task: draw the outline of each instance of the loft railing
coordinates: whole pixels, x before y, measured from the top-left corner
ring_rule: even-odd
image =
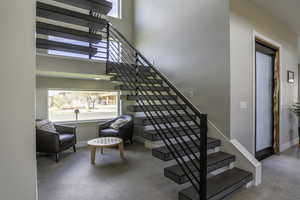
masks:
[[[123,84],[129,88],[134,88],[134,90],[130,90],[131,95],[141,96],[141,99],[137,98],[137,102],[155,130],[159,135],[165,145],[199,195],[200,200],[206,200],[207,192],[207,115],[200,113],[196,107],[161,73],[115,28],[109,23],[106,28],[107,36],[107,67],[113,68],[118,74]],[[154,73],[150,76],[145,74],[141,67],[148,67]],[[171,90],[157,91],[152,88],[156,86],[169,88]],[[158,78],[164,82],[160,83],[151,82],[151,79],[157,79]],[[158,116],[164,118],[164,125],[155,117]],[[196,147],[198,151],[194,150],[187,141],[187,139]],[[172,99],[160,99],[164,95],[168,95]],[[143,80],[146,85],[141,85],[139,80]],[[166,109],[161,110],[157,103],[161,106],[164,106]],[[180,106],[181,112],[173,106]],[[182,116],[182,111],[188,118],[188,120]],[[166,135],[171,134],[173,139]],[[184,136],[179,132],[185,132]],[[183,156],[180,152],[180,149],[184,154]],[[197,169],[196,173],[193,169]]]

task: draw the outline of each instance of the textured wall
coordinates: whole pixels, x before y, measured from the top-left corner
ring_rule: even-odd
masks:
[[[221,130],[229,137],[230,135],[229,119],[230,113],[230,80],[229,57],[229,4],[228,0],[212,0],[206,1],[192,0],[184,2],[181,0],[166,0],[162,1],[158,0],[135,0],[135,43],[138,49],[142,51],[150,61],[154,60],[157,67],[198,107],[201,112],[209,114],[209,119]]]

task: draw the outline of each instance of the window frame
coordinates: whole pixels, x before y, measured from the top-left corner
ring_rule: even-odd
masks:
[[[122,15],[122,7],[123,3],[122,0],[117,0],[118,12],[118,16],[117,17],[113,16],[107,14],[107,15],[109,18],[121,20],[123,16]]]
[[[116,92],[117,94],[117,115],[116,117],[121,115],[122,113],[121,105],[122,107],[121,100],[121,93],[120,91],[112,90],[94,89],[69,89],[63,88],[65,89],[58,88],[60,89],[54,88],[48,88],[47,91],[47,110],[46,108],[47,114],[47,119],[50,120],[49,103],[49,91],[71,91],[78,92],[82,91],[91,92]],[[91,123],[111,120],[114,118],[103,118],[103,119],[77,120],[71,120],[59,121],[55,121],[53,122],[57,124],[61,124],[84,123]]]

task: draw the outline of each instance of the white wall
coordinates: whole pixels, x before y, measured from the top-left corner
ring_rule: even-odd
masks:
[[[298,82],[298,62],[297,39],[297,35],[289,30],[289,28],[271,16],[264,10],[257,7],[249,1],[231,0],[230,3],[231,10],[230,19],[230,54],[231,66],[231,137],[239,140],[250,152],[254,153],[254,126],[253,122],[254,116],[254,103],[253,98],[254,78],[253,74],[254,70],[253,55],[254,48],[253,43],[253,30],[264,35],[282,45],[281,53],[282,57],[281,64],[281,121],[280,125],[281,137],[281,146],[289,145],[290,141],[297,139],[297,119],[288,111],[288,107],[298,100],[298,84],[288,84],[287,81],[287,70],[294,71],[296,76],[296,83]],[[240,109],[240,102],[246,102],[248,106],[246,109]]]
[[[134,28],[133,21],[134,23],[134,0],[121,0],[122,2],[122,17],[121,19],[113,18],[109,17],[108,19],[112,24],[115,27],[129,40],[127,41],[133,42]]]
[[[34,113],[35,79],[34,71],[35,67],[35,40],[34,36],[35,28],[35,1],[31,0],[24,1],[14,0],[4,0],[0,2],[0,22],[1,26],[0,37],[0,89],[1,93],[0,104],[0,125],[1,129],[0,134],[0,199],[7,200],[36,200],[36,165],[35,144]]]
[[[36,55],[36,70],[40,72],[60,72],[64,73],[81,74],[82,74],[105,75],[106,71],[106,63],[104,62],[98,62],[81,59],[77,59],[65,57],[38,55],[37,57]]]
[[[212,0],[206,1],[192,0],[183,3],[183,0],[135,0],[135,41],[137,48],[141,50],[150,61],[155,60],[156,66],[185,94],[189,97],[194,104],[203,112],[208,114],[208,118],[212,121],[229,137],[230,96],[229,43],[229,4],[228,0]]]
[[[300,36],[298,36],[298,62],[300,65]]]
[[[77,79],[57,78],[41,77],[37,77],[36,84],[36,115],[38,119],[48,119],[48,89],[84,90],[100,90],[113,91],[116,85],[109,81],[103,81],[85,80]],[[83,123],[69,123],[69,125],[75,125],[78,127],[77,132],[77,138],[79,142],[89,140],[97,137],[97,125],[100,121],[99,122]]]

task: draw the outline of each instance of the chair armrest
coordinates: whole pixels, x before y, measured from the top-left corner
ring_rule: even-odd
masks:
[[[73,126],[57,125],[56,124],[54,125],[58,133],[70,134],[74,134],[75,136],[76,132],[77,127]]]
[[[125,124],[119,128],[119,130],[121,134],[127,134],[128,132],[129,130],[129,133],[132,128],[133,124],[132,122],[129,122]]]
[[[37,152],[50,153],[55,153],[59,152],[59,143],[60,145],[59,138],[59,133],[58,133],[54,131],[36,130],[36,142]]]
[[[98,124],[99,130],[100,133],[100,130],[106,129],[110,127],[110,126],[115,120],[116,119],[112,120],[111,120]]]

